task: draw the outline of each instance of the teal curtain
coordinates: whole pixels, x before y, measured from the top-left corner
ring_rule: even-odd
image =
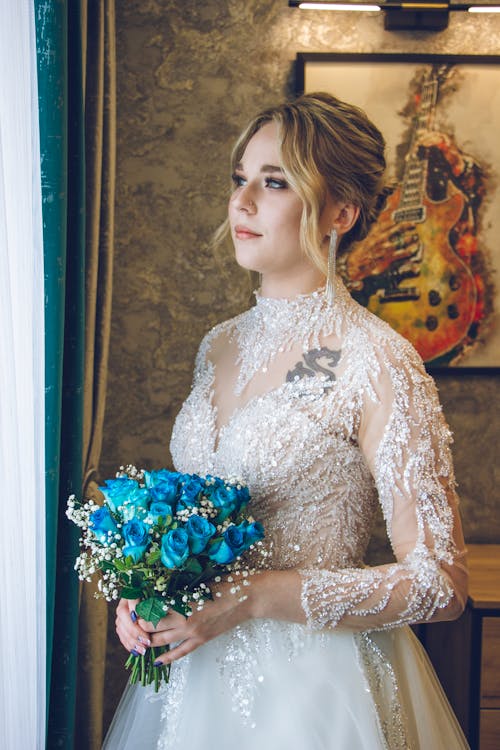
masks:
[[[82,442],[85,234],[84,144],[80,0],[35,0],[35,13],[37,48],[45,279],[46,441],[47,637],[47,748],[73,748],[74,730],[78,612],[78,581],[73,568],[78,549],[78,531],[65,517],[66,499],[71,492],[80,495],[82,479]]]

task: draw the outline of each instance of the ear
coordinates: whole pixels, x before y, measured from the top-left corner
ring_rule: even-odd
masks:
[[[359,207],[351,203],[336,203],[332,208],[333,210],[329,212],[330,214],[330,229],[336,229],[337,233],[341,236],[350,231],[358,219],[360,211]]]
[[[341,236],[348,232],[355,224],[359,216],[360,211],[359,207],[351,203],[343,202],[333,200],[328,194],[326,202],[321,214],[320,221],[320,229],[324,242],[328,242],[332,228],[336,230],[339,236]]]

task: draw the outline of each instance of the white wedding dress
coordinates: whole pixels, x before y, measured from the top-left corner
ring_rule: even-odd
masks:
[[[170,682],[156,696],[150,688],[127,687],[106,739],[105,749],[220,750],[457,750],[468,746],[424,652],[408,625],[459,610],[447,565],[455,561],[454,574],[465,575],[462,540],[453,536],[456,505],[448,428],[443,420],[434,385],[411,346],[388,326],[353,301],[339,280],[332,306],[321,291],[289,300],[258,298],[254,308],[210,331],[200,347],[192,390],[176,421],[170,448],[177,471],[240,477],[251,488],[251,513],[266,527],[267,567],[299,569],[302,577],[302,603],[308,626],[274,620],[253,620],[215,639],[173,665]],[[378,502],[381,506],[397,562],[371,568],[362,565]]]

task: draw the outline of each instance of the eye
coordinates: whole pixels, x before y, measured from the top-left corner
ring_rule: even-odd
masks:
[[[285,189],[289,186],[285,180],[272,177],[267,177],[265,181],[266,187],[273,189]]]
[[[231,177],[233,184],[235,188],[242,187],[246,184],[246,180],[243,176],[236,173],[233,173]]]

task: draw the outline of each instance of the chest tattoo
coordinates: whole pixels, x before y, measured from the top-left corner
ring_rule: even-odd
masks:
[[[333,350],[326,347],[322,347],[318,349],[313,349],[303,354],[303,359],[296,364],[294,368],[288,371],[286,378],[287,382],[293,382],[299,379],[314,376],[318,374],[322,374],[332,381],[336,380],[334,369],[339,363],[341,356],[341,350]]]

